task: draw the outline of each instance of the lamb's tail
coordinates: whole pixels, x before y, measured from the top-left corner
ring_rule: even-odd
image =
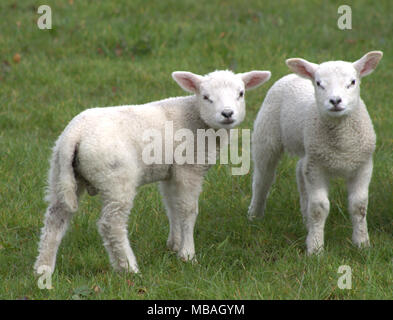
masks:
[[[75,212],[78,208],[77,182],[75,176],[73,163],[74,163],[77,152],[79,141],[78,135],[72,132],[67,132],[67,128],[57,141],[53,150],[48,180],[48,187],[46,196],[46,200],[51,203],[55,203],[63,205],[67,211]]]

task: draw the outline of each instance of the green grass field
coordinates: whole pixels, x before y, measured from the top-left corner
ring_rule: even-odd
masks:
[[[393,293],[393,111],[392,102],[393,38],[392,1],[346,1],[352,8],[352,30],[340,30],[337,26],[339,1],[117,1],[45,1],[52,9],[52,30],[39,30],[37,25],[39,1],[2,0],[0,6],[0,299],[343,299],[393,299]],[[302,222],[295,179],[296,159],[285,157],[280,165],[276,182],[271,191],[264,221],[247,221],[247,210],[251,195],[251,175],[231,176],[229,166],[216,165],[209,171],[199,203],[199,213],[195,234],[198,264],[183,263],[165,247],[169,227],[157,187],[152,185],[141,187],[129,220],[129,236],[141,270],[141,275],[114,273],[96,227],[100,211],[100,199],[85,196],[60,247],[51,290],[40,290],[32,271],[46,204],[43,200],[50,153],[55,140],[73,116],[88,108],[141,103],[185,94],[170,77],[171,72],[181,69],[203,74],[219,69],[229,69],[240,72],[256,69],[272,71],[272,79],[262,87],[247,93],[247,116],[241,128],[250,128],[268,89],[275,81],[289,72],[284,60],[290,57],[303,57],[311,61],[341,60],[354,61],[370,50],[382,50],[385,54],[377,70],[362,82],[362,96],[368,107],[378,138],[369,202],[368,219],[372,248],[360,251],[352,246],[350,217],[347,210],[346,189],[342,181],[333,182],[330,195],[331,209],[325,232],[326,249],[323,256],[305,256],[306,230]],[[352,267],[352,290],[342,290],[337,287],[339,265]]]

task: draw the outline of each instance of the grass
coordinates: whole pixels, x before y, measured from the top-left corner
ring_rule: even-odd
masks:
[[[393,145],[392,36],[391,1],[346,1],[352,8],[353,30],[339,30],[337,25],[339,1],[247,1],[175,1],[45,1],[52,9],[53,30],[38,30],[37,1],[3,0],[0,6],[0,299],[343,299],[392,299],[393,265],[392,165]],[[354,61],[370,50],[383,50],[385,55],[376,72],[362,82],[362,96],[368,106],[378,138],[373,179],[371,184],[368,221],[372,248],[360,251],[351,245],[351,225],[346,206],[346,191],[342,181],[334,182],[331,189],[331,210],[326,229],[326,251],[323,256],[307,257],[304,252],[306,231],[302,223],[294,174],[296,159],[286,157],[281,163],[267,206],[267,215],[263,221],[248,222],[246,214],[251,194],[251,175],[230,176],[230,167],[217,165],[209,171],[199,203],[200,211],[195,233],[198,264],[185,264],[165,248],[168,224],[156,185],[141,187],[129,220],[129,237],[141,268],[141,276],[113,273],[96,227],[100,206],[99,199],[85,196],[58,253],[57,267],[52,280],[53,290],[40,290],[32,273],[45,206],[43,199],[49,157],[54,141],[74,115],[90,107],[140,103],[185,94],[169,76],[173,70],[187,70],[202,74],[218,69],[230,68],[237,72],[259,69],[272,71],[272,79],[265,85],[247,94],[247,116],[241,128],[250,128],[268,88],[278,79],[289,72],[284,62],[286,58],[300,56],[315,62],[337,59]],[[349,265],[352,269],[352,290],[342,290],[337,287],[339,265]],[[16,52],[21,56],[19,64],[13,61]]]

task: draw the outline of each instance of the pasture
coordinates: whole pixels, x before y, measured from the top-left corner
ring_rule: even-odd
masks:
[[[392,1],[346,1],[352,7],[352,30],[340,30],[337,25],[339,1],[143,1],[45,1],[52,8],[52,30],[40,30],[37,25],[39,1],[2,0],[0,7],[0,299],[392,299],[393,269],[393,75],[393,40]],[[230,69],[236,72],[254,70],[270,70],[273,76],[266,84],[246,94],[247,116],[240,128],[250,129],[267,91],[276,80],[289,73],[284,60],[291,57],[302,57],[317,63],[329,60],[355,61],[370,50],[381,50],[385,55],[374,73],[362,81],[362,98],[366,102],[377,136],[377,147],[374,157],[374,172],[369,191],[368,220],[371,248],[359,251],[351,243],[352,226],[348,212],[345,186],[339,179],[332,184],[330,196],[331,208],[325,231],[325,253],[320,256],[305,256],[306,230],[302,222],[295,176],[296,158],[285,157],[280,164],[263,220],[250,222],[246,216],[251,197],[251,174],[233,177],[230,165],[216,165],[208,172],[199,202],[199,216],[194,230],[198,264],[184,263],[165,247],[169,226],[157,187],[153,184],[141,187],[129,219],[129,238],[141,270],[141,275],[114,273],[96,227],[101,207],[99,198],[85,195],[59,250],[51,290],[40,289],[32,272],[46,205],[43,199],[51,150],[57,137],[72,118],[86,108],[142,103],[185,94],[171,78],[171,71],[182,70],[203,74],[219,69]],[[338,288],[338,268],[343,265],[351,266],[352,274],[352,290]]]

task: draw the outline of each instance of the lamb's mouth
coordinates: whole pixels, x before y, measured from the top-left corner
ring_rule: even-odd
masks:
[[[235,122],[235,119],[229,118],[227,119],[225,119],[221,121],[221,124],[231,124]]]
[[[340,112],[346,109],[344,108],[346,107],[339,106],[335,106],[329,109],[330,112]]]

